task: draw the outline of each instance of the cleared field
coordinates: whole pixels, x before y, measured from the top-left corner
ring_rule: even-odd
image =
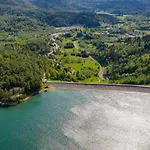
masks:
[[[57,59],[61,60],[61,65],[65,67],[68,67],[72,68],[75,72],[76,73],[82,71],[88,71],[86,72],[90,73],[90,77],[85,79],[86,80],[82,80],[82,82],[99,82],[100,80],[98,76],[99,71],[100,67],[100,65],[91,58],[90,57],[88,58],[84,58],[76,56],[68,56],[64,57],[63,55],[59,55],[58,57],[57,55]]]
[[[78,71],[83,68],[85,68],[98,69],[99,68],[99,64],[97,63],[93,60],[89,58],[84,58],[76,56],[69,56],[65,58],[61,57],[61,59],[64,65],[68,67],[72,67],[74,70]]]

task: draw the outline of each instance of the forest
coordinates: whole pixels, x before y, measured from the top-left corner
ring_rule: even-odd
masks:
[[[101,42],[103,44],[97,43],[96,46],[97,48],[93,55],[99,62],[105,66],[105,70],[104,75],[107,80],[112,83],[129,84],[149,84],[150,80],[150,35],[148,35],[141,38],[128,38],[121,41],[121,40],[118,42],[124,42],[120,45],[116,44],[109,46],[106,45]]]
[[[1,49],[0,52],[0,97],[1,101],[8,101],[12,100],[13,102],[14,98],[13,96],[15,91],[17,94],[21,96],[19,98],[26,96],[22,94],[24,94],[31,93],[29,92],[34,92],[40,89],[41,87],[41,81],[43,74],[44,70],[44,65],[41,57],[29,51],[14,50],[8,49]]]

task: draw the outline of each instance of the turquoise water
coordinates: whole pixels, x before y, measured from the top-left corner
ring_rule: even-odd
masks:
[[[77,147],[76,143],[67,138],[63,133],[62,128],[65,121],[71,117],[70,108],[74,105],[83,103],[83,101],[79,101],[82,99],[82,94],[78,91],[70,91],[56,90],[58,91],[53,91],[41,94],[32,98],[28,101],[15,107],[0,109],[0,150],[24,150],[22,149],[29,150],[39,150],[43,149],[56,150],[67,150],[71,147]]]
[[[106,127],[110,127],[107,125],[105,128],[104,124],[109,124],[109,126],[113,116],[117,119],[113,127],[116,125],[118,120],[125,121],[121,118],[126,118],[126,121],[130,122],[134,121],[134,116],[133,116],[128,113],[134,109],[136,113],[145,113],[147,108],[149,112],[149,108],[150,104],[148,100],[150,100],[148,94],[132,93],[131,94],[122,92],[118,93],[119,92],[96,91],[92,90],[83,91],[63,90],[56,90],[54,91],[50,91],[46,93],[43,93],[34,97],[30,100],[15,107],[5,108],[0,108],[0,150],[86,150],[90,150],[105,149],[103,148],[110,149],[110,147],[106,147],[106,145],[111,145],[109,139],[108,140],[109,144],[104,142],[101,136],[101,129],[104,133]],[[95,143],[95,141],[102,141],[101,147]],[[108,130],[111,137],[115,133],[110,134],[111,128],[106,130],[106,135]],[[145,100],[143,108],[140,102],[141,100]],[[141,131],[139,127],[135,130],[135,134],[139,130],[142,132],[143,126]],[[122,107],[124,112],[118,113]],[[136,124],[140,123],[136,117]],[[131,110],[130,110],[129,105],[133,105]],[[125,115],[125,109],[127,112],[128,116]],[[116,138],[119,136],[117,134],[115,130]],[[133,117],[133,119],[129,120],[127,119]],[[131,131],[129,137],[132,137]],[[142,139],[145,133],[142,133]],[[150,133],[148,129],[146,133]],[[132,150],[136,147],[131,147]],[[107,108],[107,111],[103,110]],[[139,105],[141,109],[138,108]],[[121,133],[121,135],[126,133]],[[114,114],[112,117],[111,114]],[[150,116],[148,113],[147,116]],[[103,120],[107,117],[107,119]],[[100,127],[101,125],[102,129]]]

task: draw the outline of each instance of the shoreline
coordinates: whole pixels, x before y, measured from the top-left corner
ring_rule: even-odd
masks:
[[[52,88],[48,88],[46,89],[42,89],[37,92],[35,92],[27,96],[27,97],[16,102],[5,102],[7,103],[3,102],[0,102],[0,108],[5,108],[14,106],[18,105],[27,101],[34,96],[38,95],[38,94],[48,91],[52,90],[50,89]]]
[[[22,103],[27,101],[34,96],[35,96],[41,93],[56,89],[60,89],[81,90],[97,90],[114,91],[120,91],[133,92],[137,92],[146,93],[150,94],[150,86],[139,85],[135,85],[119,84],[103,84],[89,83],[67,82],[50,82],[50,81],[46,83],[50,86],[50,88],[44,89],[42,89],[37,92],[35,92],[29,95],[25,98],[17,102],[8,102],[4,103],[0,102],[0,108],[15,106]]]
[[[47,82],[48,85],[57,89],[65,89],[80,90],[84,90],[91,89],[100,90],[119,91],[137,92],[146,93],[150,93],[150,86],[139,85],[135,85],[119,84],[101,84],[87,83],[83,83],[67,82]]]

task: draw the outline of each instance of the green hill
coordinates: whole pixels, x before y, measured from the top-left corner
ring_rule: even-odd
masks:
[[[59,10],[51,9],[47,10],[38,8],[31,4],[32,3],[22,1],[20,0],[8,0],[4,1],[0,1],[0,15],[1,21],[7,22],[7,18],[9,23],[11,21],[12,26],[11,27],[12,29],[13,25],[17,27],[17,23],[27,24],[26,23],[25,19],[26,20],[28,21],[28,24],[32,23],[32,26],[34,26],[33,23],[34,21],[36,25],[40,25],[45,26],[45,25],[52,26],[58,26],[56,27],[65,26],[80,25],[89,27],[94,26],[92,27],[99,26],[101,21],[104,21],[108,23],[113,23],[111,24],[117,23],[117,19],[112,16],[107,15],[103,16],[104,15],[98,15],[94,13],[90,12],[84,12],[65,10]]]
[[[31,2],[39,7],[45,8],[66,9],[66,8],[69,9],[76,10],[74,9],[89,11],[89,10],[92,11],[105,10],[109,11],[113,13],[120,13],[118,14],[127,13],[141,13],[145,12],[145,13],[149,12],[150,6],[150,1],[148,0],[112,0],[62,0],[64,1],[60,0],[34,0]]]

